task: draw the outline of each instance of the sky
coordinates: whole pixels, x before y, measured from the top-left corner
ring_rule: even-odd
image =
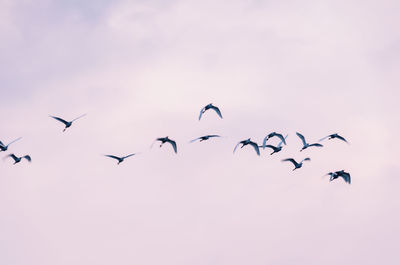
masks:
[[[0,155],[0,265],[96,265],[100,264],[229,265],[254,264],[309,265],[400,264],[397,248],[400,232],[399,165],[398,161],[400,124],[398,107],[400,58],[399,1],[333,1],[191,0],[103,1],[0,0],[0,121],[0,140],[6,143],[18,137],[24,137]],[[260,143],[267,134],[274,131],[288,134],[287,144],[281,152],[271,156],[264,150],[259,158],[252,149],[245,147],[232,154],[236,142],[249,138]],[[324,147],[300,151],[301,144],[295,132],[300,132],[312,143],[333,132],[345,136],[350,144],[333,140],[324,142]],[[353,183],[349,186],[341,178],[332,182],[323,174],[343,169],[351,173]],[[174,154],[170,145],[150,147],[155,138],[166,136],[177,141],[179,154]],[[63,125],[47,116],[54,115],[70,120],[84,113],[88,114],[63,133]],[[199,110],[209,102],[219,106],[225,118],[221,119],[210,110],[198,121]],[[22,162],[16,165],[3,157],[12,152],[18,155],[31,154],[32,163]],[[292,165],[280,161],[288,156],[296,159],[311,158],[301,169],[292,172]],[[103,154],[125,155],[133,152],[138,154],[118,165]],[[224,137],[190,145],[190,140],[206,134],[219,134]]]

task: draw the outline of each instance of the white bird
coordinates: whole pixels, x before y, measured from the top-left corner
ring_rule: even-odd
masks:
[[[271,148],[273,151],[270,155],[274,154],[275,153],[280,152],[282,149],[282,145],[284,142],[285,141],[281,141],[277,146],[269,145],[267,145],[263,144],[265,145],[259,147],[263,147],[261,148],[265,149],[265,147]],[[286,139],[288,135],[287,135],[283,138]]]
[[[311,159],[307,157],[308,158],[303,159],[300,163],[297,162],[292,158],[283,159],[282,162],[289,161],[292,163],[294,163],[292,164],[296,167],[293,170],[293,171],[302,167],[303,166],[303,162],[306,161],[310,161]]]
[[[223,118],[221,112],[219,108],[215,106],[211,103],[207,105],[201,109],[199,117],[199,122],[202,116],[207,110],[212,109],[216,112],[221,119]]]
[[[168,135],[167,137],[157,138],[153,143],[151,147],[153,146],[154,142],[159,141],[161,142],[160,146],[161,148],[163,144],[167,143],[167,142],[171,144],[176,154],[177,152],[177,145],[175,141],[168,138]]]
[[[325,174],[330,176],[330,181],[332,181],[340,177],[342,177],[346,183],[351,184],[351,178],[349,173],[344,171],[345,170],[341,170],[341,171],[332,172]]]
[[[10,154],[6,156],[6,158],[9,157],[13,158],[14,162],[14,165],[20,162],[21,162],[21,161],[24,157],[27,161],[31,162],[31,157],[28,155],[26,155],[22,157],[18,157],[14,154]]]
[[[204,135],[206,136],[202,136],[192,140],[191,139],[190,143],[196,142],[194,141],[200,140],[200,142],[207,140],[210,138],[217,137],[222,137],[218,135]]]
[[[280,138],[282,142],[286,145],[286,141],[285,140],[287,136],[283,137],[283,135],[275,132],[273,132],[269,134],[264,138],[263,143],[263,149],[265,148],[267,140],[274,136]]]
[[[23,137],[20,137],[12,141],[6,145],[4,144],[0,141],[0,151],[7,151],[9,146],[10,145],[15,142],[21,139]]]
[[[64,133],[65,131],[65,130],[71,126],[73,122],[85,116],[87,114],[84,114],[76,118],[71,121],[67,121],[61,118],[54,116],[49,115],[49,117],[53,118],[61,122],[65,125],[65,127],[63,131]]]
[[[131,153],[133,154],[130,154],[126,156],[120,157],[112,155],[104,155],[104,156],[118,160],[118,165],[124,161],[124,159],[125,159],[134,155],[136,155],[136,153]]]
[[[251,145],[254,149],[259,157],[260,155],[260,153],[258,144],[250,140],[250,137],[249,139],[240,141],[235,147],[233,151],[234,154],[236,150],[239,145],[242,144],[241,148],[242,148],[247,145]]]
[[[299,151],[301,151],[308,148],[309,147],[315,146],[316,147],[322,147],[324,146],[318,143],[308,144],[305,139],[303,135],[297,132],[296,131],[296,135],[302,140],[303,146],[301,150]]]
[[[347,143],[348,143],[347,140],[343,137],[336,133],[334,134],[332,134],[322,138],[322,139],[319,140],[320,142],[328,138],[328,140],[334,139],[336,138],[341,140]]]

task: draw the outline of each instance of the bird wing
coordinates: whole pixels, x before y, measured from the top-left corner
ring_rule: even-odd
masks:
[[[336,135],[336,139],[337,138],[347,143],[348,143],[347,140],[343,137],[339,135]]]
[[[223,118],[221,112],[219,108],[215,106],[210,107],[214,110],[216,110],[214,111],[218,114],[220,118]]]
[[[87,115],[88,114],[84,114],[72,120],[71,122],[73,122]]]
[[[176,142],[172,140],[168,140],[168,141],[172,146],[175,152],[176,154],[177,152],[177,146]]]
[[[235,147],[233,151],[234,154],[237,148],[242,142],[241,140]]]
[[[113,155],[104,155],[104,156],[118,160],[121,160],[121,158]]]
[[[51,116],[48,117],[51,117],[61,122],[66,125],[69,123],[65,120],[61,118],[49,115]]]
[[[288,161],[292,163],[293,163],[293,164],[296,168],[299,164],[292,158],[286,158],[288,159],[283,159],[282,162]]]
[[[190,143],[192,143],[202,138],[200,137],[197,138],[190,141]]]
[[[133,153],[131,154],[130,154],[126,156],[123,157],[123,159],[125,159],[130,157],[136,154],[137,153]]]
[[[10,157],[16,162],[18,159],[14,154],[10,154],[5,157]]]
[[[318,143],[314,143],[309,145],[311,147],[312,146],[319,147],[323,147],[323,145]]]
[[[329,135],[327,136],[322,138],[318,141],[320,142],[332,136],[333,135]]]
[[[28,161],[31,162],[32,160],[30,156],[28,155],[26,155],[22,158],[24,158]]]
[[[155,143],[155,142],[160,141],[162,141],[163,138],[156,138],[151,145],[150,148],[152,148]]]
[[[349,173],[345,172],[342,173],[338,175],[341,176],[345,181],[347,183],[351,184],[351,178]]]
[[[277,137],[281,139],[281,140],[286,146],[286,142],[285,139],[282,134],[277,133],[273,133],[272,135]]]
[[[203,107],[200,112],[199,118],[199,122],[204,112],[205,108],[206,107]]]
[[[308,161],[310,161],[312,160],[308,157],[304,159],[300,162]]]
[[[278,148],[281,147],[282,144],[284,143],[286,146],[286,139],[288,136],[287,134],[284,138],[284,141],[281,141],[277,146]]]
[[[219,135],[206,135],[210,138],[215,137],[222,137]]]
[[[0,146],[5,147],[5,146],[0,140]]]
[[[325,174],[330,176],[329,180],[330,182],[337,178],[338,176],[336,172],[332,172]]]
[[[296,134],[301,140],[304,146],[307,144],[304,136],[301,134],[297,132],[296,133]]]
[[[269,135],[268,135],[264,138],[263,142],[263,146],[262,144],[263,149],[265,149],[267,140],[269,139]]]
[[[267,147],[273,149],[274,151],[278,151],[278,148],[272,145],[266,145],[263,147]]]
[[[23,138],[21,137],[18,138],[10,142],[7,146],[8,146],[17,141]],[[0,144],[2,144],[1,141]]]
[[[254,148],[258,156],[260,156],[260,152],[259,149],[258,144],[254,142],[250,142],[249,144]]]

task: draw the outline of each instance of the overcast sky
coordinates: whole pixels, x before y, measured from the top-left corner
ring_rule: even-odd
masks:
[[[400,232],[399,164],[400,32],[400,1],[336,1],[191,0],[105,1],[0,0],[0,140],[6,143],[21,136],[2,157],[11,152],[20,155],[31,154],[32,163],[22,162],[13,167],[11,159],[0,161],[0,265],[96,265],[100,264],[185,265],[241,265],[245,264],[310,265],[399,264],[398,243]],[[249,138],[259,142],[272,130],[289,135],[283,151],[272,156],[265,150],[259,158],[250,147],[239,149],[233,156],[232,151],[238,141]],[[350,144],[335,140],[324,142],[325,147],[299,152],[301,145],[295,131],[302,132],[311,143],[336,132],[346,137]],[[173,154],[171,146],[149,148],[155,138],[168,136],[178,142],[178,155]],[[325,173],[343,169],[351,173],[353,183],[349,186],[341,178],[331,183]],[[54,115],[70,120],[84,113],[88,113],[64,133],[62,124],[47,116]],[[209,110],[198,122],[199,109],[211,102],[221,108],[224,120]],[[292,172],[292,164],[279,161],[289,157],[300,159],[312,157],[300,170]],[[124,155],[141,151],[118,166],[103,154]],[[189,145],[188,141],[205,134],[221,134],[222,138]]]

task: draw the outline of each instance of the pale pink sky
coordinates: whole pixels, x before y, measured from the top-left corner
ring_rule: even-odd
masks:
[[[260,0],[150,1],[100,1],[0,0],[0,79],[1,87],[0,122],[0,140],[6,142],[22,135],[22,140],[10,146],[10,151],[20,155],[31,154],[33,162],[14,165],[8,159],[0,164],[0,265],[96,265],[100,264],[183,265],[269,265],[352,265],[399,264],[398,245],[400,230],[399,162],[399,110],[400,30],[400,1],[264,1]],[[233,155],[232,150],[238,141],[250,137],[259,142],[270,131],[288,133],[288,148],[273,156],[264,151],[260,158],[249,148],[243,148]],[[311,142],[336,131],[348,138],[352,145],[336,141],[326,142],[325,148],[298,152],[301,146],[295,131],[301,131]],[[178,142],[179,154],[173,154],[170,147],[148,149],[154,138],[168,135]],[[352,174],[352,186],[340,180],[330,183],[324,173],[344,168]],[[71,119],[83,113],[89,113],[64,133],[60,124],[49,118],[49,114]],[[293,173],[290,165],[279,162],[284,157],[301,159],[309,155],[312,161]],[[208,113],[198,122],[200,108],[211,102],[219,106],[224,116],[222,121],[213,113]],[[144,152],[118,165],[101,154],[125,155],[132,152]],[[217,133],[226,137],[188,145],[189,140],[208,133]]]

